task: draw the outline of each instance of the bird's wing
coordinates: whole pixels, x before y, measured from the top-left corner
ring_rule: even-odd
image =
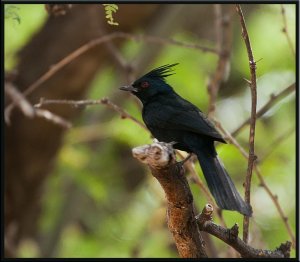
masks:
[[[155,111],[154,108],[148,108],[147,113],[143,115],[146,125],[152,128],[158,128],[178,130],[188,131],[211,137],[218,141],[225,142],[221,134],[217,131],[212,123],[208,119],[199,109],[189,102],[182,99],[178,100],[165,100],[164,103],[156,103],[151,106],[155,107]]]

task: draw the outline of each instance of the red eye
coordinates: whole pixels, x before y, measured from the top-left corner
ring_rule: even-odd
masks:
[[[144,88],[148,88],[150,86],[149,82],[145,81],[141,83],[141,87]]]

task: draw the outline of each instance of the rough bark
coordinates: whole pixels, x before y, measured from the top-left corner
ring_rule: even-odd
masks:
[[[184,174],[184,170],[181,163],[176,163],[174,152],[170,144],[166,144],[161,142],[156,142],[151,145],[142,146],[133,149],[134,156],[140,160],[140,161],[149,165],[153,176],[158,180],[164,191],[167,199],[167,221],[169,229],[173,236],[180,257],[185,258],[200,258],[207,257],[204,247],[204,243],[198,227],[195,215],[195,209],[193,203],[193,197],[186,178]]]

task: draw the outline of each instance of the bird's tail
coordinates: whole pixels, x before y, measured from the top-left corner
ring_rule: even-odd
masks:
[[[215,199],[218,206],[222,209],[230,210],[234,210],[239,212],[247,216],[251,216],[252,212],[252,208],[249,204],[245,203],[235,187],[234,184],[217,155],[213,156],[205,152],[198,150],[197,155],[199,161],[208,186],[211,192]]]

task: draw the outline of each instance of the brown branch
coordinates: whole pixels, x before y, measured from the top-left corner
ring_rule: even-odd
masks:
[[[32,106],[26,99],[23,95],[13,84],[9,82],[5,82],[5,92],[15,104],[16,104],[26,117],[33,118],[35,114],[34,109]],[[8,115],[6,113],[8,112],[5,112],[4,117],[5,115],[5,121],[8,125],[10,124],[10,120]]]
[[[265,190],[273,202],[285,226],[290,237],[292,242],[292,246],[295,247],[295,237],[290,225],[288,221],[288,217],[285,214],[278,200],[278,196],[274,194],[266,183],[257,165],[257,163],[254,163],[254,170],[259,180],[260,184]],[[230,133],[224,128],[223,127],[220,122],[214,119],[215,124],[218,128],[230,142],[231,143],[239,150],[246,160],[250,157],[248,154],[245,150]]]
[[[260,118],[262,116],[275,105],[278,101],[283,99],[293,92],[295,91],[295,83],[291,84],[291,85],[284,89],[282,91],[275,95],[273,94],[270,95],[270,99],[269,100],[256,114],[256,118]],[[238,132],[239,134],[241,130],[250,123],[251,118],[249,118],[243,122],[236,130],[232,132],[232,136],[237,136]]]
[[[287,39],[288,43],[288,44],[293,55],[294,57],[295,55],[295,49],[294,49],[292,41],[288,31],[287,21],[286,16],[285,9],[282,3],[281,6],[281,12],[283,20],[283,26],[282,31],[285,35]]]
[[[180,257],[185,258],[202,258],[207,257],[204,247],[203,242],[195,216],[195,211],[193,203],[193,197],[186,178],[184,175],[184,169],[180,163],[176,163],[174,150],[170,144],[160,142],[156,142],[151,145],[148,145],[137,147],[132,150],[133,156],[143,163],[149,165],[153,176],[158,180],[164,191],[167,199],[167,219],[168,227],[174,238]]]
[[[254,148],[255,131],[256,119],[257,94],[256,79],[256,63],[253,56],[251,45],[244,18],[241,6],[237,4],[235,9],[240,17],[240,21],[242,29],[242,36],[244,40],[246,47],[248,55],[250,71],[251,76],[250,80],[251,98],[251,116],[250,123],[249,146],[249,155],[248,162],[247,173],[245,181],[245,202],[250,204],[251,182],[253,166],[256,159]],[[243,228],[243,239],[246,243],[248,242],[249,226],[249,217],[244,215]]]
[[[56,115],[53,113],[47,110],[39,109],[34,108],[18,90],[18,89],[14,87],[11,83],[6,82],[5,85],[5,90],[6,94],[10,97],[12,101],[14,101],[21,111],[25,116],[31,118],[38,117],[43,118],[53,123],[68,129],[68,128],[72,127],[72,124],[68,121],[61,117]],[[5,119],[7,124],[10,124],[9,116],[5,115]]]
[[[60,104],[71,105],[77,107],[83,107],[91,105],[98,105],[100,104],[105,105],[109,108],[110,108],[119,113],[122,119],[126,118],[130,119],[141,127],[147,130],[146,126],[138,120],[132,116],[123,109],[118,106],[112,102],[107,98],[103,98],[98,100],[50,100],[42,98],[41,98],[39,103],[33,106],[37,108],[38,108],[44,105],[55,104]]]
[[[38,117],[43,118],[55,124],[67,129],[71,128],[72,126],[71,122],[70,122],[59,116],[47,110],[43,109],[37,109],[39,108],[35,109],[35,115]]]
[[[217,49],[219,53],[218,58],[217,66],[215,72],[210,78],[209,83],[207,87],[209,95],[208,116],[212,117],[215,111],[215,105],[219,89],[222,82],[228,73],[230,54],[232,42],[232,29],[230,20],[231,18],[228,13],[227,15],[223,14],[221,4],[214,4],[215,16],[215,26],[217,45]]]
[[[238,224],[236,224],[230,229],[223,227],[212,222],[212,217],[213,209],[211,205],[206,205],[203,210],[201,214],[197,216],[197,220],[201,231],[204,231],[218,238],[232,247],[239,252],[242,257],[247,258],[289,258],[290,256],[291,242],[287,241],[286,243],[280,245],[280,247],[275,249],[274,251],[270,250],[257,249],[250,246],[246,244],[243,240],[238,237],[239,229]]]
[[[135,41],[142,41],[155,43],[165,45],[172,45],[199,50],[205,52],[218,53],[215,49],[194,44],[185,43],[171,39],[158,37],[154,36],[138,35],[120,32],[116,32],[111,34],[105,35],[90,41],[82,46],[71,53],[54,65],[45,73],[27,88],[25,90],[23,93],[24,97],[30,94],[37,88],[51,77],[58,71],[78,57],[92,48],[100,44],[119,38],[123,39],[127,39]],[[16,104],[13,102],[5,108],[5,114],[10,117],[11,112]]]

